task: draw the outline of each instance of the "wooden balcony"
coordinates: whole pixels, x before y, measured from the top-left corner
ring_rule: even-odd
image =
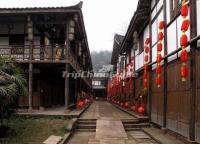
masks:
[[[33,44],[32,49],[30,45],[16,46],[0,45],[0,55],[3,56],[9,56],[13,58],[15,58],[18,63],[61,63],[68,63],[72,66],[75,71],[83,71],[83,68],[78,61],[76,56],[75,55],[71,50],[68,49],[67,50],[65,45],[59,46],[55,46],[55,47],[51,45],[46,46],[34,45]],[[84,78],[83,79],[90,87],[91,85],[91,80]]]

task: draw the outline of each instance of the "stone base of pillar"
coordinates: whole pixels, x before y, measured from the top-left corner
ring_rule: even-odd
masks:
[[[28,110],[29,112],[33,112],[33,107],[31,106],[29,106]]]
[[[67,114],[71,112],[71,110],[70,110],[67,108],[66,108],[64,113]]]

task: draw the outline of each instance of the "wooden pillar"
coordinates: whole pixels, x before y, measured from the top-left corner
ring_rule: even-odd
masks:
[[[65,75],[65,108],[68,109],[69,103],[69,77],[68,79],[67,75]],[[65,72],[68,73],[69,71],[69,64],[65,64]]]
[[[167,75],[168,59],[166,58],[164,59],[164,63],[163,70],[164,68],[163,72],[164,71],[163,75],[164,74],[163,78],[164,80],[164,89],[163,87],[164,95],[164,99],[162,100],[164,100],[163,104],[164,102],[163,109],[163,129],[166,129],[166,126],[167,122],[166,124],[167,120],[166,122],[167,116]],[[164,37],[165,35],[164,40],[164,56],[167,55],[168,52],[167,51],[168,47],[167,44],[167,28],[165,28],[164,31]],[[164,14],[163,12],[164,16],[164,21],[167,22],[167,15],[166,0],[164,0],[163,6]]]
[[[196,51],[197,43],[198,42],[195,42],[191,44],[191,55],[190,72],[191,92],[190,99],[191,103],[190,108],[190,117],[189,134],[189,140],[193,142],[195,141],[195,116],[196,108],[195,110],[196,102],[196,63],[195,58],[196,60],[196,55],[197,49]],[[191,0],[190,3],[190,18],[191,22],[190,31],[191,32],[190,37],[193,38],[197,35],[197,19],[196,6],[196,2],[195,0]]]
[[[27,17],[27,21],[28,27],[27,26],[28,37],[30,45],[29,60],[29,94],[28,92],[29,98],[29,110],[32,110],[32,95],[33,79],[33,66],[32,62],[33,56],[33,24],[31,20],[31,16],[30,15]]]
[[[33,78],[33,64],[31,63],[29,63],[29,95],[28,93],[29,97],[29,110],[32,110],[32,92]]]
[[[65,83],[64,81],[65,85],[64,89],[65,101],[65,107],[68,111],[69,105],[69,77],[66,76],[68,75],[65,75],[65,81],[64,79]],[[67,56],[69,51],[69,39],[68,35],[69,29],[69,25],[67,21],[66,26],[66,33],[65,44],[66,46],[65,50],[66,48],[65,59],[67,60]],[[66,60],[65,69],[65,73],[67,74],[69,71],[69,67],[70,69],[69,65],[68,60],[67,62]]]

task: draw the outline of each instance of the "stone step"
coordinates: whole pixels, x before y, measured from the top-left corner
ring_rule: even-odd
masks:
[[[96,121],[79,121],[77,122],[78,126],[79,124],[83,125],[81,124],[88,125],[96,125]]]
[[[88,144],[100,144],[100,141],[96,139],[89,139],[89,140]]]
[[[142,129],[138,128],[125,128],[125,131],[140,131]]]
[[[98,119],[78,119],[78,121],[96,121]]]
[[[128,120],[129,119],[125,120],[121,120],[123,124],[135,124],[141,122],[137,119],[132,119]]]
[[[81,124],[77,125],[76,129],[77,128],[78,129],[96,129],[96,125],[90,125],[92,124],[88,125]]]
[[[96,129],[76,129],[76,132],[96,132]]]
[[[149,127],[151,125],[148,123],[132,123],[130,124],[124,124],[124,128],[142,128]]]

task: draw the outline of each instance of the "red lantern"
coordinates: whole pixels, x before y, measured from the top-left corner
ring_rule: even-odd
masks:
[[[188,52],[186,50],[182,50],[180,56],[180,58],[182,62],[186,62],[188,59]]]
[[[149,47],[145,47],[145,53],[149,53]]]
[[[161,84],[161,80],[162,81],[160,76],[156,77],[156,83],[158,86],[159,88]]]
[[[162,50],[162,45],[163,47],[162,43],[158,43],[157,46],[157,51],[161,52]]]
[[[144,89],[145,88],[149,87],[148,86],[148,81],[145,79],[143,82]]]
[[[144,61],[147,62],[148,62],[148,57],[149,59],[148,55],[145,55]]]
[[[135,111],[136,110],[136,106],[134,104],[131,108],[132,111]]]
[[[157,61],[159,64],[162,60],[163,59],[161,54],[158,54],[157,57]]]
[[[148,72],[144,72],[143,77],[145,79],[149,78],[148,77]]]
[[[189,29],[190,23],[190,21],[189,20],[185,20],[182,22],[181,31],[185,32]]]
[[[156,73],[159,74],[162,72],[162,67],[159,65],[157,65],[156,69]]]
[[[188,75],[188,70],[186,65],[182,65],[180,70],[180,74],[182,78],[186,78]]]
[[[148,70],[148,64],[144,64],[144,69],[147,70]]]
[[[158,34],[158,38],[159,40],[163,40],[164,36],[163,32],[159,32]]]
[[[145,113],[145,110],[141,105],[138,109],[138,113],[143,114]]]
[[[187,34],[186,36],[185,34],[181,36],[180,41],[180,45],[183,47],[187,47],[188,43],[188,39]]]
[[[182,5],[181,10],[181,16],[183,17],[187,17],[189,12],[189,8],[188,5]]]
[[[164,29],[165,27],[165,22],[164,21],[160,21],[159,25],[159,29]]]
[[[150,42],[150,38],[146,38],[145,44],[148,45]]]

